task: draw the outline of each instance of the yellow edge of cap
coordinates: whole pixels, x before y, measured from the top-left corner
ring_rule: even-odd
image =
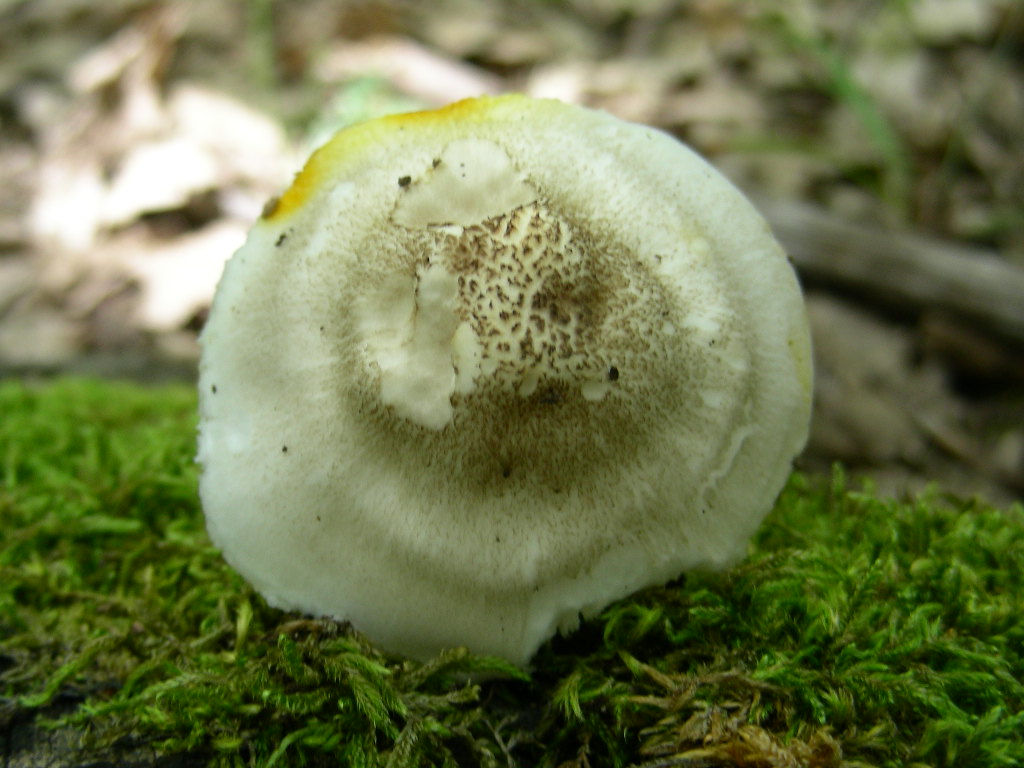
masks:
[[[374,145],[387,138],[394,131],[400,131],[407,127],[428,127],[460,122],[481,122],[490,118],[493,111],[499,104],[531,101],[528,97],[518,94],[507,94],[502,96],[469,98],[435,109],[390,115],[360,123],[341,130],[313,153],[290,187],[278,198],[269,203],[261,218],[266,221],[280,220],[300,208],[327,179],[337,176],[346,160],[367,146]]]

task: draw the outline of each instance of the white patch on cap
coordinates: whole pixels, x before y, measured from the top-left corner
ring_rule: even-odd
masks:
[[[456,389],[457,379],[453,359],[453,341],[460,323],[455,308],[459,282],[443,266],[434,264],[421,270],[416,277],[394,276],[387,279],[373,297],[360,307],[361,326],[370,357],[380,369],[380,396],[382,404],[393,407],[398,416],[430,429],[441,430],[452,418],[451,396]],[[468,347],[463,334],[459,337],[463,347]]]
[[[420,177],[414,177],[412,183],[404,190],[394,213],[394,222],[410,228],[447,224],[472,225],[536,200],[538,195],[513,165],[506,151],[493,142],[480,139],[463,139],[452,142]]]

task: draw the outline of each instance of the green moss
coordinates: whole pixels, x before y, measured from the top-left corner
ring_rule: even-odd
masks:
[[[347,627],[271,610],[228,568],[208,542],[196,496],[194,395],[185,388],[146,389],[107,383],[63,381],[41,387],[0,384],[0,732],[31,724],[82,734],[83,755],[141,745],[219,765],[631,765],[852,766],[861,765],[1012,766],[1024,763],[1024,509],[998,510],[937,495],[907,504],[848,489],[841,472],[828,479],[794,478],[755,541],[750,558],[726,575],[697,574],[616,604],[569,638],[558,638],[542,648],[529,678],[495,661],[453,651],[425,665],[384,655]],[[491,675],[486,683],[466,683],[474,671]]]

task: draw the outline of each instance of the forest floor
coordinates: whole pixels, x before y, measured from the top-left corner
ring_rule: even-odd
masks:
[[[941,479],[947,490],[1005,500],[1024,494],[1024,301],[1015,301],[1024,273],[1024,10],[1009,0],[782,2],[627,0],[484,3],[473,0],[274,3],[270,0],[216,3],[53,0],[0,2],[0,175],[0,376],[71,372],[149,380],[194,377],[199,331],[221,268],[267,200],[283,188],[310,150],[341,126],[386,112],[429,107],[472,95],[513,90],[579,102],[665,129],[696,147],[759,203],[799,266],[808,296],[818,370],[814,430],[803,466],[820,470],[838,461],[896,494]]]
[[[814,430],[803,465],[819,471],[838,461],[896,494],[940,479],[948,490],[1006,501],[1024,494],[1024,300],[1024,206],[1024,10],[1011,0],[946,0],[749,3],[733,1],[607,0],[488,3],[473,0],[274,3],[270,0],[219,3],[53,0],[0,2],[0,298],[0,375],[28,376],[70,372],[148,380],[194,378],[199,331],[222,267],[268,199],[283,188],[309,151],[341,126],[386,112],[436,106],[462,97],[513,90],[579,102],[665,129],[693,145],[757,200],[794,258],[807,290],[818,370]]]

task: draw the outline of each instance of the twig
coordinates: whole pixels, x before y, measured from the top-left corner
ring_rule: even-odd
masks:
[[[860,293],[870,299],[916,315],[939,310],[1012,344],[1024,347],[1024,270],[988,251],[950,243],[904,231],[887,231],[847,222],[839,217],[806,203],[755,198],[755,202],[769,222],[806,282],[831,285]]]

